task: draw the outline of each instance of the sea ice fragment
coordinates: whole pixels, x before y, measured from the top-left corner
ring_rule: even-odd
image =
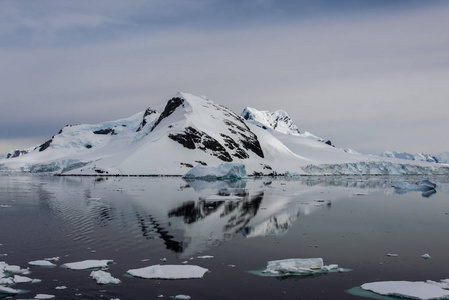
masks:
[[[415,299],[439,299],[445,297],[449,297],[449,291],[445,290],[438,286],[424,282],[420,281],[415,282],[405,281],[386,281],[382,282],[378,282],[366,283],[361,286],[362,289],[368,290],[378,294],[387,295],[410,298]]]
[[[113,263],[113,260],[87,260],[83,261],[70,263],[67,263],[61,266],[74,270],[80,270],[87,269],[100,268],[107,267],[108,265]]]
[[[201,278],[209,270],[195,265],[154,265],[148,267],[137,269],[132,269],[127,271],[127,273],[135,277],[150,279],[180,279]]]
[[[33,298],[36,299],[51,299],[56,297],[54,295],[46,294],[38,294]]]
[[[256,275],[265,276],[289,276],[296,275],[298,276],[315,274],[319,273],[338,272],[351,271],[348,269],[344,269],[335,264],[325,266],[322,258],[296,258],[292,259],[288,259],[272,261],[269,261],[265,270],[259,271],[253,271],[249,272]]]
[[[30,265],[36,266],[49,267],[55,267],[56,265],[47,260],[37,260],[35,261],[31,261],[27,263]]]
[[[100,270],[96,271],[92,271],[90,275],[98,284],[118,284],[122,282],[118,279],[113,277],[112,276],[110,273]]]
[[[19,293],[19,290],[14,289],[0,285],[0,295],[3,294],[10,295],[14,295]]]

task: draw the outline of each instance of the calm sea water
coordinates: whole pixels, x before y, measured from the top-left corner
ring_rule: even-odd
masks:
[[[33,298],[37,294],[53,294],[59,299],[168,299],[181,293],[195,299],[362,299],[345,292],[366,282],[390,280],[437,280],[449,278],[449,178],[431,178],[438,183],[435,193],[410,192],[400,193],[390,186],[392,182],[405,180],[412,183],[421,179],[417,177],[400,178],[390,177],[304,177],[298,180],[272,179],[267,178],[229,183],[187,182],[179,178],[165,178],[111,177],[107,178],[35,176],[0,176],[0,261],[29,268],[32,272],[28,277],[42,279],[40,283],[21,283],[12,287],[30,291],[13,299]],[[304,277],[260,277],[247,272],[265,268],[268,261],[281,259],[320,257],[328,264],[335,264],[353,271],[345,273],[333,273]],[[202,279],[176,280],[154,280],[134,278],[125,275],[127,270],[158,264],[181,264],[186,261],[210,270]],[[59,266],[65,263],[88,259],[111,259],[115,262],[107,271],[123,282],[119,285],[99,285],[89,277],[91,270],[71,271]],[[29,266],[28,261],[60,256],[55,269]],[[426,260],[420,256],[427,252],[432,258]],[[219,196],[231,193],[242,198]],[[213,259],[198,259],[205,255],[212,255]],[[388,257],[385,253],[395,253],[398,257]],[[56,290],[56,286],[67,286],[65,290]]]

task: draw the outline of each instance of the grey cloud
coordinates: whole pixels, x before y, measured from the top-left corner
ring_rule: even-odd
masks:
[[[54,124],[54,131],[47,126],[41,130],[51,137],[63,125],[73,123],[93,123],[129,116],[150,106],[163,102],[180,90],[207,96],[239,113],[246,105],[265,110],[285,109],[300,128],[330,139],[338,146],[373,152],[386,148],[402,151],[419,148],[423,151],[447,152],[449,143],[438,137],[446,135],[437,128],[449,128],[444,116],[448,109],[447,95],[449,39],[447,35],[449,5],[407,12],[322,19],[240,28],[164,28],[113,39],[68,46],[43,46],[33,49],[0,49],[0,79],[4,87],[0,95],[8,104],[0,113],[1,120],[12,127],[25,119],[36,124],[45,120],[45,124]],[[417,132],[421,132],[419,147],[413,137]],[[201,5],[212,5],[201,2],[192,11],[201,11]],[[273,3],[262,3],[268,11]],[[166,15],[179,13],[167,10]]]

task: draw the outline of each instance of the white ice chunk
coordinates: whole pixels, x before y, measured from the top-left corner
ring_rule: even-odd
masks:
[[[86,269],[101,268],[106,267],[110,264],[113,263],[113,260],[87,260],[83,261],[70,263],[67,263],[61,266],[74,270],[81,270]]]
[[[46,294],[38,294],[33,298],[36,299],[51,299],[56,297],[54,295]]]
[[[238,163],[223,163],[216,167],[210,167],[199,164],[193,168],[182,177],[187,179],[218,180],[234,180],[239,179],[248,178],[246,171],[245,165]]]
[[[55,289],[60,290],[67,289],[67,287],[65,286],[58,286],[56,287],[55,288]]]
[[[32,279],[28,277],[16,275],[15,274],[13,279],[15,283],[24,283],[33,282],[33,279]]]
[[[390,257],[397,257],[400,255],[397,254],[389,253],[385,254]]]
[[[13,279],[14,278],[8,277],[6,278],[1,278],[0,281],[0,285],[13,285],[15,283]]]
[[[0,294],[13,295],[14,295],[19,293],[19,290],[14,289],[3,286],[0,285]]]
[[[214,258],[214,256],[206,255],[204,256],[199,256],[196,258],[201,259],[210,259]]]
[[[427,259],[431,258],[431,256],[430,255],[426,253],[426,254],[421,255],[422,258]]]
[[[127,273],[133,276],[142,278],[153,279],[180,279],[201,278],[209,270],[195,265],[154,265],[148,267],[137,269],[128,270]]]
[[[92,271],[90,275],[98,284],[119,284],[122,282],[118,279],[113,277],[110,273],[100,270],[96,271]]]
[[[55,267],[56,265],[47,260],[37,260],[35,261],[31,261],[27,263],[30,265],[36,266],[49,267]]]
[[[267,272],[275,274],[284,273],[311,273],[315,270],[320,270],[324,267],[323,258],[308,258],[304,259],[287,259],[283,260],[269,261],[266,268],[263,272]]]
[[[382,282],[365,283],[360,287],[363,289],[368,290],[378,294],[412,298],[413,299],[439,299],[445,297],[449,297],[449,291],[435,285],[423,282],[397,281],[386,281]]]
[[[8,265],[6,264],[5,268],[4,266],[4,271],[7,272],[15,274],[28,274],[31,272],[27,269],[23,269],[16,265]]]
[[[173,299],[181,299],[186,300],[191,299],[191,297],[187,295],[184,295],[180,294],[175,296],[174,295]]]
[[[286,259],[282,260],[270,261],[267,263],[267,267],[263,270],[250,271],[250,273],[261,276],[289,276],[294,275],[301,276],[305,275],[322,273],[335,272],[346,272],[351,270],[349,269],[339,268],[338,264],[333,264],[326,266],[323,262],[323,258],[294,258],[292,259]]]

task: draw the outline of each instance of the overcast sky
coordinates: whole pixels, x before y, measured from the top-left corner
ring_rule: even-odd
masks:
[[[263,110],[285,109],[301,131],[308,131],[333,142],[336,146],[376,154],[386,149],[390,150],[438,154],[449,150],[449,1],[349,0],[306,0],[302,1],[238,0],[132,0],[14,1],[0,0],[0,153],[6,153],[15,148],[25,148],[44,142],[67,124],[95,123],[127,117],[148,107],[164,103],[179,91],[206,96],[238,113],[248,106]]]

